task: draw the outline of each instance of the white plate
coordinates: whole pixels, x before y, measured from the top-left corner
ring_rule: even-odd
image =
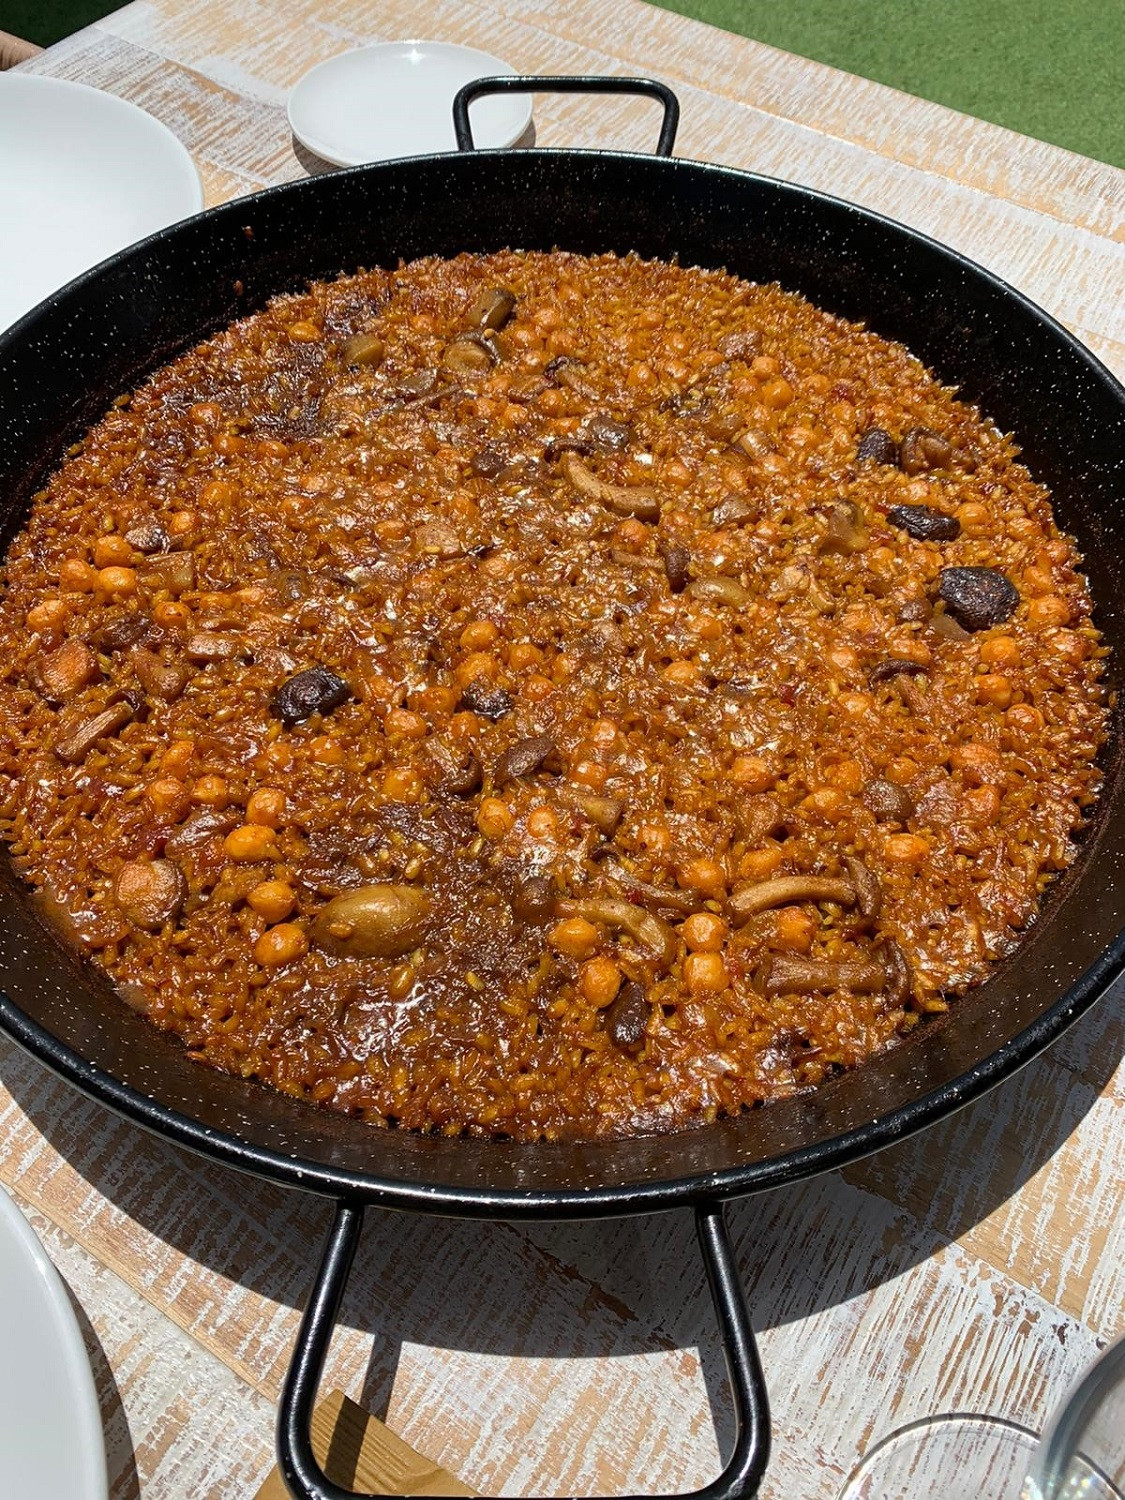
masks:
[[[451,108],[454,97],[462,85],[481,77],[497,75],[515,76],[513,67],[477,49],[447,43],[419,40],[372,45],[338,55],[311,69],[293,86],[288,99],[288,121],[295,137],[314,154],[335,165],[348,166],[386,159],[456,150]],[[531,96],[524,93],[485,97],[472,107],[473,138],[479,147],[510,147],[523,133],[531,119]]]
[[[192,159],[173,133],[143,110],[113,95],[80,84],[36,75],[0,72],[0,331],[73,277],[126,246],[203,208],[202,187]]]
[[[0,1189],[0,1490],[0,1495],[48,1500],[107,1500],[107,1480],[101,1417],[84,1342],[62,1281],[26,1220],[6,1192]]]

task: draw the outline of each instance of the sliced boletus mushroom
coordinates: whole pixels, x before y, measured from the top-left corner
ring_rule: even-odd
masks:
[[[353,695],[348,683],[329,668],[318,665],[302,671],[287,679],[276,692],[271,704],[272,711],[287,725],[298,723],[316,713],[325,714],[342,705]]]
[[[445,348],[441,361],[443,367],[459,375],[480,375],[488,373],[499,362],[499,353],[495,340],[479,332],[466,332],[455,336]]]
[[[577,793],[574,800],[583,814],[608,838],[616,831],[624,812],[624,802],[617,797],[602,796],[591,793]]]
[[[607,1009],[605,1015],[606,1028],[612,1042],[622,1050],[632,1052],[638,1050],[643,1044],[652,1008],[641,985],[631,980],[625,983]]]
[[[1019,593],[1003,571],[990,567],[947,567],[940,571],[938,593],[950,614],[968,631],[984,630],[1009,619],[1019,604]]]
[[[121,867],[114,882],[114,896],[126,917],[134,926],[148,930],[158,930],[167,922],[174,921],[179,915],[187,896],[187,883],[180,869],[169,859],[131,860]]]
[[[652,490],[642,487],[613,485],[601,481],[574,452],[568,451],[562,454],[560,466],[567,481],[574,490],[585,498],[601,503],[616,514],[635,517],[645,521],[659,520],[661,502]]]
[[[691,553],[687,547],[662,537],[657,543],[657,550],[663,562],[666,575],[671,593],[681,593],[690,582],[690,573]]]
[[[831,901],[847,907],[856,903],[856,890],[851,881],[840,878],[807,874],[803,875],[779,876],[763,881],[738,887],[732,893],[729,900],[729,911],[735,916],[744,920],[770,909],[795,903]]]
[[[314,943],[336,956],[367,958],[394,958],[402,956],[417,946],[423,937],[431,910],[431,901],[424,891],[409,885],[378,883],[343,892],[329,901],[313,923],[311,933]]]
[[[347,339],[341,352],[344,363],[352,367],[373,366],[381,364],[385,356],[385,346],[383,340],[372,332],[357,332]]]
[[[926,665],[908,658],[890,657],[875,664],[868,673],[868,680],[872,685],[888,681],[899,676],[926,675],[929,669]]]
[[[655,956],[664,967],[670,967],[677,957],[679,944],[675,930],[665,921],[644,908],[619,899],[592,896],[580,898],[562,898],[555,902],[555,914],[561,918],[581,917],[588,921],[625,932]]]
[[[498,759],[494,771],[494,783],[498,788],[510,781],[534,774],[551,757],[556,754],[558,746],[550,735],[538,735],[522,739],[507,748]]]
[[[882,963],[870,960],[826,960],[773,953],[758,973],[766,997],[772,999],[780,996],[844,990],[859,994],[874,994],[884,990],[888,982],[887,971]]]
[[[903,436],[899,451],[899,462],[904,472],[911,475],[930,470],[949,467],[953,454],[952,446],[942,435],[930,429],[919,426],[911,429]]]
[[[458,704],[461,709],[470,711],[495,723],[512,711],[514,701],[512,695],[504,689],[493,684],[485,677],[473,679],[463,690]]]
[[[99,741],[116,733],[133,719],[136,713],[136,704],[127,697],[123,696],[119,700],[100,712],[91,716],[84,716],[76,722],[67,722],[53,748],[57,758],[67,764],[79,764]]]
[[[691,598],[722,603],[735,607],[742,607],[751,602],[753,597],[749,590],[733,578],[720,576],[693,579],[688,586],[686,592]]]
[[[183,662],[175,661],[167,662],[155,653],[141,647],[136,647],[129,658],[138,680],[148,696],[168,702],[173,701],[180,696],[191,676],[190,670]]]
[[[888,1007],[897,1009],[904,1005],[909,997],[911,989],[911,971],[905,955],[898,943],[890,939],[885,939],[882,946],[883,959],[886,978],[884,989]]]
[[[889,509],[886,518],[888,523],[904,531],[914,539],[924,541],[953,541],[961,534],[961,524],[957,518],[928,505],[901,505]]]
[[[825,553],[852,554],[862,550],[866,544],[867,536],[859,506],[850,500],[844,500],[835,505],[830,513],[826,530],[820,542],[820,550]]]
[[[856,461],[871,461],[884,465],[899,465],[899,448],[890,433],[880,428],[875,427],[867,430],[861,439],[856,452]]]
[[[876,778],[867,785],[862,794],[862,800],[878,821],[896,821],[904,824],[914,815],[915,807],[913,799],[905,788],[882,778]]]
[[[877,876],[857,856],[844,856],[842,861],[855,892],[855,904],[860,916],[867,920],[872,920],[879,915],[882,904],[882,888]]]
[[[497,287],[489,287],[482,290],[469,309],[466,320],[473,328],[497,331],[505,326],[515,309],[517,302],[515,294],[507,288]]]

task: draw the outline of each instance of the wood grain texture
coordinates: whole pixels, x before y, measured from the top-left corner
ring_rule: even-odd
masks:
[[[776,1415],[775,1454],[762,1499],[831,1500],[864,1451],[898,1425],[947,1409],[975,1409],[1036,1426],[1097,1347],[1125,1327],[1125,989],[1120,987],[1038,1061],[960,1115],[849,1170],[733,1206],[729,1216],[761,1340]],[[285,92],[307,67],[351,45],[421,33],[485,47],[527,72],[652,73],[675,86],[683,107],[679,154],[759,170],[859,202],[935,236],[995,270],[1075,330],[1118,375],[1125,375],[1125,173],[640,3],[418,0],[296,0],[281,9],[256,0],[139,0],[22,67],[99,86],[133,100],[169,124],[196,158],[211,204],[305,174],[284,117]],[[328,1365],[327,1381],[385,1419],[406,1443],[484,1494],[680,1491],[713,1478],[732,1438],[721,1356],[689,1219],[682,1214],[596,1225],[479,1225],[371,1213]],[[240,1177],[176,1150],[97,1109],[0,1040],[0,1179],[16,1192],[90,1317],[118,1496],[158,1500],[251,1495],[269,1469],[274,1403],[330,1212],[323,1202]],[[538,95],[534,114],[539,143],[651,149],[656,115],[649,104]]]

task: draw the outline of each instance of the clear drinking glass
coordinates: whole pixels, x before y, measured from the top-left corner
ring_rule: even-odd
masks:
[[[1040,1436],[1017,1424],[990,1416],[956,1413],[919,1421],[899,1429],[873,1447],[850,1477],[839,1500],[1125,1500],[1125,1336],[1106,1349],[1075,1384]]]

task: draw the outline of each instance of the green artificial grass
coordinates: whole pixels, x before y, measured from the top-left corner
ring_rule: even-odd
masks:
[[[1125,0],[658,0],[668,9],[901,89],[1125,168]],[[46,46],[116,8],[102,0],[0,0],[0,28]]]
[[[659,0],[666,8],[905,91],[1125,168],[1125,0],[787,0]]]

